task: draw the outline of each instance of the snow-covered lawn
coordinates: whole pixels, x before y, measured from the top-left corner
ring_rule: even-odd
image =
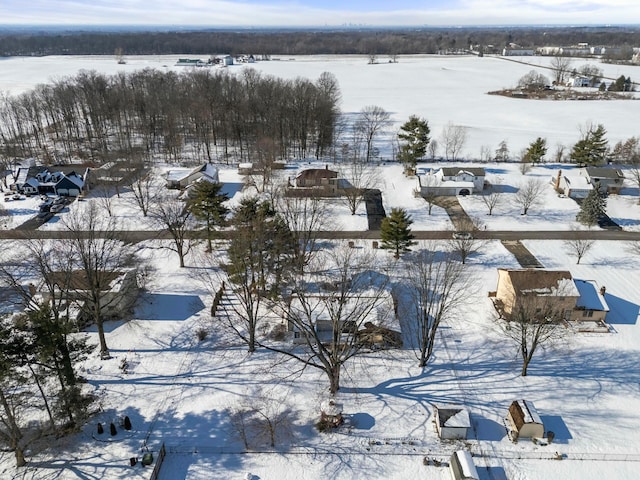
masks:
[[[434,359],[423,372],[412,351],[405,349],[368,354],[346,365],[338,398],[352,426],[331,434],[319,434],[313,427],[328,389],[323,374],[282,360],[275,354],[260,349],[252,355],[210,315],[211,293],[198,281],[199,259],[189,256],[186,268],[179,269],[177,258],[156,242],[141,243],[141,253],[155,266],[155,272],[131,319],[107,323],[107,341],[114,359],[102,361],[93,356],[83,364],[81,373],[99,399],[100,410],[79,434],[58,440],[55,446],[28,451],[29,467],[16,471],[11,452],[0,452],[0,477],[18,479],[148,479],[151,470],[129,465],[129,459],[151,449],[155,455],[163,442],[169,449],[160,480],[261,479],[450,478],[446,468],[423,464],[424,457],[443,461],[456,448],[471,448],[482,479],[545,480],[549,478],[635,479],[640,452],[639,353],[640,259],[629,255],[624,242],[598,241],[579,266],[560,241],[530,241],[524,242],[546,268],[569,269],[575,278],[592,279],[607,287],[612,334],[567,334],[559,345],[536,352],[528,377],[520,377],[516,348],[499,334],[487,292],[496,288],[497,268],[517,268],[517,262],[497,240],[488,242],[466,267],[474,286],[463,309],[442,328]],[[538,136],[548,136],[550,145],[577,140],[577,125],[588,119],[604,123],[613,139],[625,139],[638,133],[627,114],[636,102],[526,102],[484,95],[486,91],[513,85],[530,67],[493,58],[403,57],[400,64],[366,66],[365,58],[314,58],[259,63],[256,68],[275,75],[316,77],[324,70],[337,74],[344,96],[343,109],[354,112],[376,103],[391,111],[398,122],[415,113],[426,117],[436,132],[449,121],[469,127],[468,151],[476,155],[483,144],[494,148],[506,137],[516,152]],[[567,230],[576,227],[577,203],[557,196],[548,182],[558,169],[578,175],[569,165],[548,165],[534,168],[524,177],[515,164],[485,164],[490,177],[500,177],[506,201],[490,216],[477,196],[459,198],[465,210],[492,230]],[[21,91],[35,82],[90,67],[109,72],[147,67],[170,68],[177,59],[132,57],[121,67],[112,58],[47,57],[3,60],[0,85]],[[290,410],[291,427],[273,450],[264,444],[247,454],[229,418],[232,409],[264,400]],[[403,207],[412,215],[414,230],[440,230],[452,228],[446,213],[436,206],[428,216],[426,201],[413,195],[417,180],[403,176],[400,165],[380,165],[384,208]],[[525,440],[513,445],[502,426],[509,402],[522,397],[534,402],[548,430],[555,431],[555,443],[544,447]],[[433,403],[462,403],[469,409],[474,428],[467,441],[442,443],[437,439],[432,421]],[[627,230],[640,230],[640,207],[637,203],[637,189],[629,188],[608,197],[608,213]],[[523,217],[511,199],[524,178],[537,178],[547,182],[544,200]],[[153,228],[136,207],[129,191],[114,200],[114,213],[126,230]],[[367,230],[363,205],[353,217],[341,202],[330,202],[335,230]],[[15,226],[36,213],[38,198],[5,203]],[[113,436],[97,434],[96,424],[116,422],[128,414],[134,429]],[[237,203],[242,180],[234,169],[221,166],[220,177]],[[91,193],[69,209],[100,201]],[[60,228],[64,211],[42,229]],[[195,332],[204,327],[210,332],[200,343]],[[371,248],[370,241],[355,241],[356,248]],[[550,460],[556,452],[567,456],[565,461]],[[636,66],[623,72],[635,79]],[[126,373],[119,366],[125,357],[129,366]],[[95,330],[88,333],[97,344]],[[456,82],[465,89],[450,88]]]

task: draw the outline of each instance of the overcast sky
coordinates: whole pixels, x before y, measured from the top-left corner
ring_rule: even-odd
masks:
[[[193,25],[217,27],[236,26],[338,26],[349,24],[379,26],[546,24],[640,24],[640,0],[247,0],[243,1],[191,0],[0,0],[0,24],[107,25]]]

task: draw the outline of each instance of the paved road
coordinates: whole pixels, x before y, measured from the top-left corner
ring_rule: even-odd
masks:
[[[483,231],[474,232],[475,237],[479,239],[518,240],[558,240],[581,239],[608,240],[640,241],[640,232],[598,230],[532,231]],[[0,239],[57,239],[72,238],[74,233],[65,231],[41,230],[0,230]],[[320,231],[318,237],[324,239],[351,239],[380,240],[380,230],[368,230],[366,231]],[[171,239],[169,232],[165,230],[157,231],[124,231],[118,233],[118,237],[133,243],[153,239]],[[434,240],[451,239],[452,231],[412,231],[413,234],[417,240]],[[190,232],[189,238],[205,238],[202,231]],[[217,238],[230,236],[233,232],[216,232]],[[112,232],[97,232],[98,236],[112,235]]]

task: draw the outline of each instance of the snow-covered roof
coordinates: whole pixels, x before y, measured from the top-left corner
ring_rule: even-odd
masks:
[[[576,307],[581,307],[590,310],[603,311],[608,312],[609,308],[604,296],[601,294],[597,284],[594,280],[584,280],[574,279],[575,284],[580,294],[580,296],[576,303]]]
[[[579,292],[576,287],[571,274],[569,271],[561,271],[537,269],[515,269],[511,270],[506,270],[510,278],[514,289],[517,294],[528,294],[532,293],[541,296],[562,296],[579,297]]]
[[[436,407],[438,413],[438,417],[441,427],[460,428],[470,428],[471,424],[469,414],[465,407],[457,405],[441,405]]]
[[[575,190],[575,189],[586,190],[591,190],[595,187],[591,184],[586,177],[582,176],[564,176],[565,183],[571,188]]]
[[[516,401],[522,412],[523,416],[523,420],[525,424],[534,423],[544,425],[535,407],[532,402],[522,399],[524,400],[518,400]]]

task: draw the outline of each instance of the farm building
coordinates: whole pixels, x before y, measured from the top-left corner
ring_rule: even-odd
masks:
[[[439,438],[444,439],[466,439],[468,431],[471,426],[469,414],[464,407],[455,405],[435,405],[435,422],[436,428]]]
[[[469,451],[463,450],[458,450],[451,455],[449,463],[449,469],[453,480],[479,480],[479,476],[471,455]]]
[[[512,402],[509,408],[507,419],[515,439],[520,437],[529,438],[544,438],[544,425],[537,411],[532,403],[526,400],[517,400]]]

